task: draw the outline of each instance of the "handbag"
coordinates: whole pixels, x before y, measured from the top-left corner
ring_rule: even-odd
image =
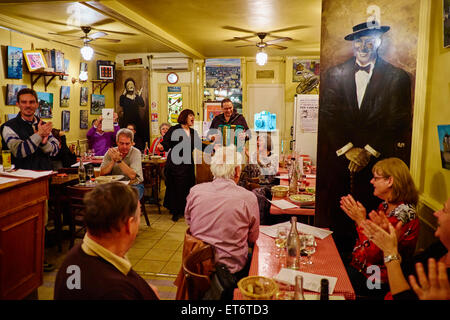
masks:
[[[205,294],[202,300],[220,300],[231,301],[233,298],[234,289],[237,287],[237,282],[235,277],[229,270],[227,266],[221,263],[216,263],[214,272],[211,277],[211,286]]]

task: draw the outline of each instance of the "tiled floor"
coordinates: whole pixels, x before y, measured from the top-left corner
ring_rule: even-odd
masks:
[[[142,216],[139,232],[134,244],[127,254],[134,270],[150,283],[157,286],[162,299],[174,299],[176,290],[173,282],[181,267],[183,243],[185,233],[187,226],[183,217],[175,223],[171,220],[172,216],[165,208],[161,207],[161,214],[159,214],[156,206],[146,206],[151,226],[147,226]],[[38,290],[38,296],[40,300],[49,300],[53,299],[53,286],[57,271],[49,273],[44,273],[44,283]],[[59,253],[56,246],[46,249],[46,254],[47,260],[58,268],[64,259],[65,255],[68,251],[68,239],[63,244],[63,251]]]

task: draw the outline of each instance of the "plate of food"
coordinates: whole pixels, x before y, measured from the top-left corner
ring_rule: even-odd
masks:
[[[294,203],[301,206],[311,205],[315,204],[315,195],[313,194],[295,194],[289,196],[289,200]]]
[[[103,160],[104,156],[94,156],[93,159],[98,160]]]
[[[162,158],[162,156],[158,155],[152,155],[151,158],[153,160],[157,160]]]
[[[116,181],[118,181],[125,177],[122,175],[108,175],[106,176],[99,176],[94,179],[99,183],[106,183]]]

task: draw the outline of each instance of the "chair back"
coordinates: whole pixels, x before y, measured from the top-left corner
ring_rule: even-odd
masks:
[[[214,265],[214,248],[210,245],[205,245],[191,252],[183,262],[183,270],[186,280],[189,300],[200,300],[209,288],[211,284],[210,278],[211,266]]]
[[[71,220],[70,223],[70,230],[71,234],[70,245],[70,249],[74,243],[74,239],[85,229],[84,218],[85,210],[85,206],[83,201],[84,195],[88,192],[92,190],[92,188],[83,187],[75,186],[68,186],[66,189],[66,194],[69,201],[69,208]]]

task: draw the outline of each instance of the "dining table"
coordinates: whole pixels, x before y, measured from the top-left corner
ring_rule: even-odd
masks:
[[[353,288],[332,236],[330,235],[322,239],[316,237],[317,248],[311,259],[313,263],[309,265],[302,265],[298,271],[337,278],[337,281],[332,296],[342,297],[346,300],[354,300],[356,296]],[[253,249],[249,272],[249,276],[263,276],[269,278],[274,278],[280,271],[285,266],[285,262],[278,252],[275,243],[275,239],[266,234],[260,232]],[[295,287],[282,283],[278,282],[279,292],[292,292]],[[243,297],[239,289],[235,289],[234,294],[234,300],[242,300]],[[306,290],[304,290],[304,294],[318,295],[318,293]]]

